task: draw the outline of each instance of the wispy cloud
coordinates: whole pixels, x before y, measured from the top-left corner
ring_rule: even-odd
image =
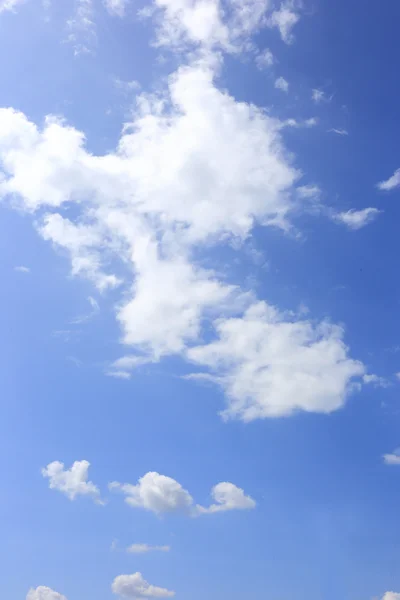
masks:
[[[386,180],[382,181],[377,184],[377,188],[383,191],[390,191],[398,187],[400,187],[400,169],[397,169],[391,177]]]

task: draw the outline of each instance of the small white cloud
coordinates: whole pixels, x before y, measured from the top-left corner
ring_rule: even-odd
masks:
[[[35,589],[32,588],[27,595],[26,600],[67,600],[65,596],[47,587],[44,586],[40,586]]]
[[[70,469],[65,469],[64,464],[58,461],[54,461],[41,470],[43,477],[49,479],[49,485],[50,489],[55,489],[67,496],[70,500],[74,500],[79,495],[92,497],[97,503],[101,504],[99,488],[94,483],[88,480],[88,471],[90,464],[87,460],[75,461]]]
[[[76,0],[75,7],[76,5],[75,12],[72,18],[67,21],[67,26],[68,34],[67,41],[74,47],[74,55],[77,56],[83,54],[91,53],[96,42],[97,38],[96,29],[94,21],[94,11],[93,0]]]
[[[398,448],[393,452],[388,454],[384,454],[383,456],[383,460],[386,465],[393,465],[397,466],[400,465],[400,448]]]
[[[400,593],[392,592],[393,591],[389,591],[385,593],[382,599],[383,600],[400,600]]]
[[[275,82],[275,88],[287,93],[289,89],[289,84],[287,80],[282,77],[279,77]]]
[[[270,49],[266,47],[262,52],[258,53],[255,59],[256,66],[257,66],[259,70],[262,70],[269,67],[273,65],[275,61],[274,57]]]
[[[121,18],[125,16],[126,9],[130,1],[131,0],[104,0],[104,4],[106,8],[110,15],[115,16],[121,17]]]
[[[390,191],[398,187],[400,187],[400,169],[397,169],[392,176],[388,179],[377,184],[378,189],[379,189],[383,191]]]
[[[176,512],[188,513],[193,505],[193,499],[187,490],[186,490],[175,480],[171,478],[160,474],[156,472],[149,472],[141,477],[136,485],[128,484],[122,484],[115,482],[108,485],[110,489],[122,492],[126,496],[125,502],[131,506],[137,508],[143,508],[157,514]]]
[[[123,80],[119,78],[115,78],[114,80],[114,84],[117,89],[122,92],[127,93],[140,90],[141,86],[139,82],[136,80]]]
[[[245,495],[243,490],[228,482],[222,482],[213,487],[211,494],[216,503],[207,508],[199,505],[195,506],[192,496],[174,479],[155,472],[149,472],[139,479],[136,485],[114,482],[109,484],[109,489],[121,492],[126,496],[125,502],[135,508],[143,508],[159,515],[167,513],[182,513],[192,517],[202,514],[220,512],[230,510],[241,510],[255,507],[255,500]]]
[[[7,11],[11,11],[15,10],[16,7],[26,1],[24,0],[0,0],[0,13]]]
[[[25,266],[16,266],[14,269],[15,271],[23,273],[30,273],[30,268]]]
[[[390,382],[386,379],[382,377],[380,377],[374,374],[365,374],[363,377],[363,382],[366,384],[371,384],[375,387],[386,388],[390,387]]]
[[[231,483],[227,482],[222,482],[213,487],[211,494],[215,502],[216,503],[207,508],[200,506],[197,507],[199,513],[211,513],[222,512],[232,510],[246,510],[256,508],[256,502],[251,497],[246,495],[242,489]]]
[[[331,98],[326,96],[326,94],[323,90],[316,88],[315,87],[312,91],[312,100],[317,104],[319,104],[323,102],[328,102],[332,99]]]
[[[366,209],[359,210],[351,209],[351,210],[333,214],[332,219],[337,222],[341,223],[348,227],[349,229],[356,230],[360,229],[370,223],[379,215],[381,211],[375,208],[364,208]]]
[[[315,200],[319,200],[321,196],[321,190],[319,186],[315,185],[305,185],[303,186],[299,186],[296,191],[298,196],[303,199]]]
[[[295,7],[295,2],[289,0],[284,2],[283,2],[278,10],[274,11],[269,19],[268,23],[270,27],[277,27],[280,33],[282,39],[285,43],[289,44],[293,43],[294,39],[292,32],[294,27],[300,19],[300,16]]]
[[[347,130],[343,129],[332,128],[328,130],[328,132],[338,134],[336,135],[343,136],[348,136],[349,134]]]
[[[131,600],[140,600],[144,598],[165,598],[174,596],[175,592],[170,590],[152,585],[145,580],[140,572],[137,572],[131,575],[121,575],[115,578],[112,585],[112,592],[124,598]]]
[[[156,551],[165,552],[169,552],[170,550],[170,546],[166,545],[160,546],[153,546],[146,544],[133,544],[127,548],[127,552],[129,553],[138,554],[142,554],[151,552]]]

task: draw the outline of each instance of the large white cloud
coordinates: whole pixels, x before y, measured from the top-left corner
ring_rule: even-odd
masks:
[[[389,591],[385,593],[382,599],[383,600],[400,600],[400,593],[392,592],[393,591]]]
[[[137,572],[131,575],[120,575],[115,578],[112,584],[112,592],[124,598],[131,600],[139,600],[145,598],[165,598],[174,596],[176,593],[165,588],[155,586],[150,584],[145,580],[140,572]]]
[[[179,354],[210,367],[210,353],[220,352],[215,376],[232,400],[230,414],[248,418],[290,413],[297,408],[327,412],[342,405],[351,387],[352,378],[363,370],[361,365],[349,359],[338,328],[291,322],[285,325],[293,332],[303,331],[304,341],[294,340],[295,351],[286,355],[285,384],[280,391],[279,370],[266,348],[271,342],[267,339],[261,349],[253,342],[251,357],[233,357],[223,340],[200,346],[205,323],[217,319],[217,334],[236,323],[245,327],[253,308],[243,317],[243,311],[251,302],[238,286],[226,281],[224,274],[194,259],[207,247],[234,241],[237,246],[250,235],[255,224],[289,230],[292,213],[311,201],[295,191],[301,173],[294,167],[294,159],[285,147],[281,132],[288,121],[282,122],[252,104],[237,101],[216,84],[222,59],[215,53],[206,52],[173,72],[163,93],[139,96],[133,120],[125,126],[116,151],[97,157],[86,150],[84,135],[61,120],[49,116],[41,129],[13,109],[0,109],[0,197],[6,197],[37,216],[37,230],[47,240],[70,255],[73,275],[89,278],[101,291],[120,286],[121,294],[115,313],[122,330],[122,342],[131,349],[106,370],[111,375],[128,378],[131,369],[169,354]],[[231,31],[235,19],[241,32],[252,31],[268,4],[253,0],[232,4],[229,17],[219,10],[218,14]],[[205,10],[208,5],[186,0],[160,0],[166,26],[170,10],[181,23],[187,24],[182,11]],[[310,355],[321,343],[320,336],[333,353],[312,368],[299,356]],[[283,324],[265,323],[262,316],[259,324],[273,339],[285,329]],[[68,219],[62,211],[73,203],[74,209]]]
[[[88,480],[88,471],[90,464],[87,460],[74,462],[70,469],[65,469],[64,464],[58,461],[54,461],[41,470],[43,477],[48,478],[50,489],[54,489],[60,491],[71,500],[73,500],[80,495],[92,497],[97,503],[101,503],[99,489],[94,483]]]
[[[365,367],[359,362],[348,358],[348,349],[343,341],[343,328],[324,322],[316,325],[309,321],[290,318],[262,301],[251,306],[242,318],[221,319],[216,325],[218,339],[209,343],[189,350],[187,355],[194,363],[208,367],[212,375],[194,375],[194,377],[205,377],[220,385],[227,392],[228,406],[224,414],[228,417],[238,417],[246,421],[262,418],[289,415],[298,410],[312,412],[329,413],[343,406],[347,396],[354,389],[355,381],[365,373]]]
[[[44,586],[40,586],[35,589],[32,588],[27,595],[26,600],[68,600],[65,596],[49,588]]]

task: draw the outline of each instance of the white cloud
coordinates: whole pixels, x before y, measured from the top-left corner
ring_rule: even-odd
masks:
[[[133,544],[127,548],[127,552],[129,553],[138,554],[142,554],[151,552],[156,551],[165,552],[169,552],[170,550],[170,546],[166,545],[160,546],[153,546],[146,544]]]
[[[216,503],[207,508],[195,504],[193,499],[189,492],[173,479],[155,472],[149,472],[139,479],[136,485],[113,482],[109,484],[109,490],[122,492],[125,496],[125,502],[135,508],[143,508],[159,515],[169,513],[180,513],[194,517],[201,514],[212,513],[230,510],[241,510],[255,507],[255,501],[244,493],[242,489],[229,482],[222,482],[213,487],[211,494]]]
[[[104,0],[104,3],[107,10],[112,16],[124,17],[125,15],[126,9],[130,1],[131,0]]]
[[[140,572],[137,572],[131,575],[121,575],[115,578],[112,585],[112,592],[122,597],[131,600],[139,600],[145,598],[160,598],[173,597],[176,593],[170,590],[152,585],[145,580]]]
[[[227,52],[238,52],[251,47],[250,36],[266,24],[266,15],[270,5],[269,0],[230,0],[226,11],[219,0],[155,0],[155,5],[158,9],[159,25],[157,36],[157,44],[161,46],[174,46],[183,49],[189,44],[209,49],[218,47]]]
[[[328,130],[328,132],[333,133],[340,136],[348,136],[349,134],[347,130],[343,129],[332,128]]]
[[[269,67],[273,65],[275,61],[274,57],[270,49],[266,48],[261,52],[258,53],[255,59],[256,67],[257,65],[258,69],[262,70]]]
[[[289,89],[289,85],[288,81],[283,78],[284,77],[279,77],[275,82],[275,88],[287,93]]]
[[[100,307],[97,301],[97,300],[90,296],[88,298],[89,305],[90,303],[91,310],[89,313],[76,317],[75,318],[71,320],[71,324],[81,324],[86,322],[90,320],[96,316],[99,312],[100,311]]]
[[[152,512],[159,514],[174,512],[189,512],[193,504],[193,499],[187,490],[186,490],[175,480],[171,478],[160,474],[156,472],[149,472],[141,477],[136,485],[114,482],[109,485],[111,490],[121,491],[126,497],[125,499],[126,503],[135,508],[143,508]]]
[[[330,101],[330,98],[327,97],[325,92],[323,90],[316,88],[315,87],[312,91],[312,100],[317,104]]]
[[[379,215],[381,211],[375,208],[364,208],[366,209],[359,210],[351,209],[351,210],[333,214],[333,220],[343,224],[350,229],[354,230],[358,230],[372,222]]]
[[[382,599],[383,600],[400,600],[400,593],[398,593],[389,591],[385,593]]]
[[[306,320],[294,320],[262,301],[251,306],[241,318],[223,318],[216,322],[217,340],[188,350],[188,358],[197,364],[208,367],[212,374],[195,374],[190,377],[208,379],[220,385],[226,393],[229,405],[223,414],[227,417],[237,417],[247,422],[259,418],[285,416],[300,410],[321,413],[329,413],[343,406],[347,397],[359,383],[358,379],[365,373],[364,365],[348,357],[348,349],[343,342],[344,329],[326,322],[315,324]]]
[[[65,469],[64,464],[58,461],[54,461],[41,470],[43,477],[49,479],[49,485],[50,489],[54,489],[59,491],[65,495],[71,500],[73,500],[80,495],[92,497],[97,503],[101,504],[99,488],[94,483],[88,480],[88,471],[90,464],[87,460],[75,461],[70,469]]]
[[[0,13],[7,11],[13,11],[18,5],[22,4],[26,0],[0,0]]]
[[[269,26],[278,28],[282,39],[285,43],[289,44],[293,43],[294,39],[292,32],[294,27],[300,19],[300,16],[295,6],[295,2],[289,0],[282,3],[279,9],[274,11],[269,19]]]
[[[67,41],[71,43],[74,49],[74,53],[76,56],[87,53],[91,53],[97,38],[96,30],[94,20],[94,9],[93,0],[75,0],[75,12],[72,18],[67,21],[67,30],[68,32]]]
[[[30,268],[25,266],[21,266],[16,266],[14,269],[15,271],[27,274],[28,273],[30,273]]]
[[[382,181],[381,182],[377,184],[378,189],[382,190],[383,191],[390,191],[398,187],[400,187],[400,169],[397,169],[394,173],[388,180]]]
[[[40,586],[35,589],[30,590],[27,595],[26,600],[67,600],[65,596],[47,587],[43,586]]]
[[[246,510],[255,508],[256,502],[249,496],[245,495],[243,490],[232,483],[226,482],[222,482],[213,487],[211,494],[215,502],[216,503],[207,508],[200,506],[196,507],[200,513],[213,513],[234,510]]]
[[[383,460],[385,464],[390,465],[400,465],[400,448],[398,448],[392,453],[383,455]]]

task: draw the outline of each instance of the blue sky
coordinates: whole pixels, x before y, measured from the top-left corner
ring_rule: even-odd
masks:
[[[0,517],[2,525],[0,596],[12,600],[95,600],[159,598],[222,598],[399,600],[400,413],[398,403],[400,362],[399,288],[397,270],[400,179],[397,57],[396,46],[399,5],[393,0],[366,8],[361,2],[234,0],[74,1],[0,0],[0,271],[4,292],[0,295],[2,397],[0,419]]]

